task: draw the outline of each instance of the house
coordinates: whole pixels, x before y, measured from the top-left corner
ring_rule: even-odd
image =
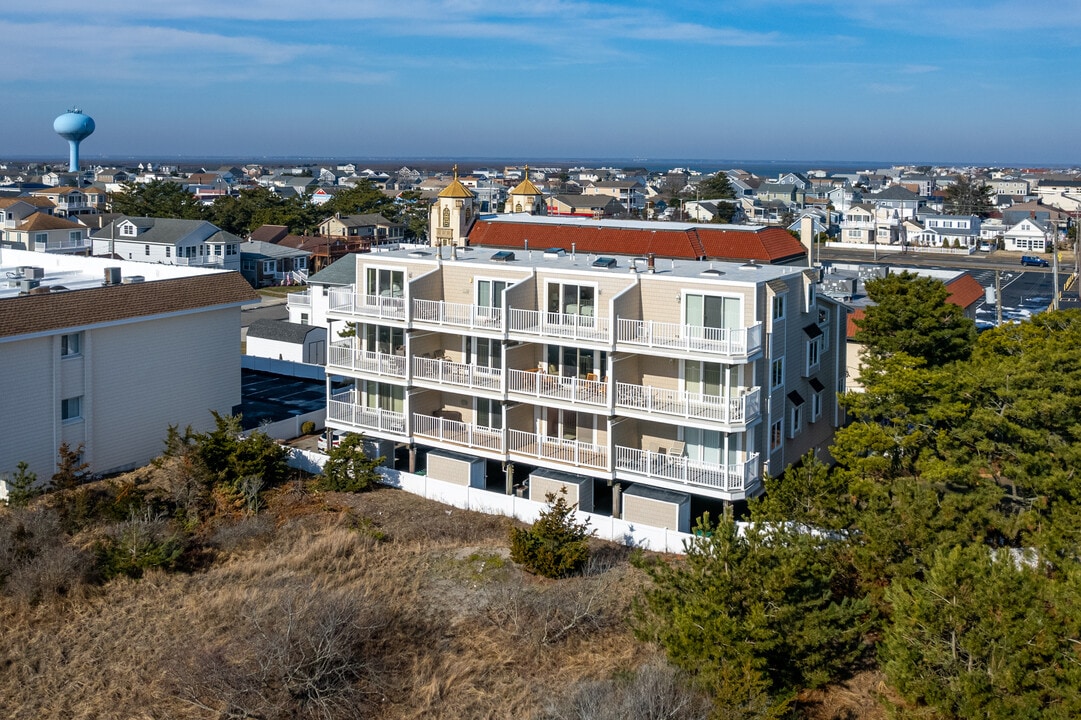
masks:
[[[355,254],[349,254],[335,261],[324,268],[308,277],[307,287],[305,291],[289,293],[287,297],[288,321],[295,324],[328,327],[327,315],[329,307],[329,295],[331,290],[348,287],[355,282],[355,271],[356,265]]]
[[[245,355],[323,366],[326,362],[327,328],[307,324],[298,324],[281,320],[257,319],[249,325],[246,334]]]
[[[582,195],[588,196],[615,197],[624,211],[633,214],[640,212],[645,206],[644,184],[630,180],[598,180],[585,184]]]
[[[981,235],[981,218],[977,215],[942,215],[933,214],[919,216],[923,224],[923,231],[917,235],[908,235],[908,244],[930,247],[947,247],[972,248],[978,245]]]
[[[761,493],[764,472],[778,473],[809,451],[825,451],[841,418],[836,395],[843,390],[844,313],[835,301],[815,294],[814,272],[802,267],[697,261],[659,262],[624,254],[593,256],[580,251],[439,247],[356,255],[350,287],[330,290],[327,426],[337,430],[363,433],[390,457],[395,447],[409,447],[411,471],[427,460],[430,475],[442,453],[463,453],[483,460],[482,486],[505,494],[535,473],[564,472],[595,495],[610,494],[612,513],[633,522],[650,522],[622,500],[622,492],[637,487],[668,491],[695,505],[736,501]],[[467,485],[477,478],[452,473],[441,478]],[[335,328],[354,325],[354,337],[337,338]]]
[[[546,198],[546,215],[553,216],[599,218],[609,218],[619,216],[627,212],[618,199],[612,196],[596,194],[586,195],[557,194]]]
[[[920,196],[905,188],[894,185],[877,193],[865,195],[863,201],[879,210],[889,211],[899,219],[903,219],[915,216],[918,210],[925,202]]]
[[[892,272],[891,267],[879,265],[867,270],[861,270],[857,267],[835,264],[824,278],[820,291],[824,294],[836,297],[844,295],[844,302],[850,305],[847,317],[845,333],[846,341],[845,357],[846,371],[846,388],[853,392],[862,392],[864,388],[858,380],[862,367],[864,346],[854,340],[859,328],[857,322],[865,316],[866,307],[871,304],[864,288],[865,280],[884,276]],[[963,271],[905,268],[904,271],[939,279],[944,283],[948,293],[946,301],[962,308],[964,316],[975,321],[977,307],[985,298],[984,288],[972,275]]]
[[[4,361],[0,394],[10,405],[0,416],[0,476],[11,473],[24,460],[43,482],[54,472],[59,444],[82,450],[81,456],[93,473],[108,473],[139,467],[160,454],[169,426],[205,431],[214,427],[211,411],[232,414],[241,402],[241,359],[237,337],[242,305],[259,299],[238,273],[27,251],[3,250],[0,272],[16,280],[0,287],[0,356]]]
[[[95,213],[99,211],[98,207],[90,202],[86,193],[75,187],[60,186],[56,187],[30,191],[30,197],[42,198],[49,201],[54,208],[52,214],[62,217],[67,217]],[[97,200],[100,191],[95,190],[94,195]]]
[[[1064,211],[1073,212],[1081,211],[1081,179],[1074,178],[1070,179],[1048,179],[1039,180],[1036,186],[1036,193],[1040,202],[1045,205],[1050,205]]]
[[[24,197],[8,197],[0,199],[0,228],[12,229],[26,221],[31,216],[36,213],[51,215],[52,204],[48,202],[49,208],[43,208],[34,202],[34,198]]]
[[[795,184],[781,183],[762,183],[755,192],[755,196],[763,203],[774,202],[781,202],[794,210],[802,207],[805,199],[805,192]]]
[[[255,288],[277,285],[303,285],[307,283],[309,251],[273,243],[249,240],[240,244],[240,270],[245,279]]]
[[[122,217],[92,234],[93,254],[97,256],[112,256],[141,262],[177,265],[216,267],[228,270],[240,270],[239,247],[242,241],[237,236],[221,230],[208,221],[142,217]]]
[[[1055,233],[1053,225],[1048,221],[1043,221],[1028,217],[1011,226],[1003,232],[1004,249],[1008,251],[1033,252],[1043,252],[1051,248]]]
[[[839,241],[844,243],[863,244],[871,244],[877,241],[876,228],[876,220],[877,216],[875,208],[868,204],[854,204],[845,212],[844,219],[840,224],[840,231]]]
[[[89,230],[86,226],[61,217],[57,217],[43,213],[35,212],[27,217],[23,222],[12,228],[5,228],[2,234],[4,247],[12,247],[36,252],[89,254],[92,244],[89,238]]]
[[[374,246],[399,243],[404,240],[405,230],[404,224],[388,219],[377,213],[350,215],[342,215],[338,213],[322,221],[319,226],[319,234],[326,237],[339,237],[355,239],[363,243],[366,248]]]

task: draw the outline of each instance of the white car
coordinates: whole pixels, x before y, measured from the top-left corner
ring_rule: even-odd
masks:
[[[331,448],[339,446],[345,433],[338,431],[333,431],[331,434],[331,439],[330,446]],[[328,445],[326,432],[324,433],[318,438],[317,447],[320,451],[325,453],[328,452]]]

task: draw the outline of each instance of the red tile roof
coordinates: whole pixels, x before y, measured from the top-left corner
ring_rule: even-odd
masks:
[[[775,227],[742,230],[711,228],[703,226],[673,228],[663,223],[657,223],[657,228],[627,227],[591,223],[567,224],[488,221],[481,219],[475,223],[469,235],[469,245],[514,248],[523,248],[527,239],[531,248],[540,250],[557,247],[570,251],[572,242],[579,253],[646,255],[652,253],[660,257],[693,259],[704,258],[739,261],[754,260],[766,263],[782,262],[804,256],[804,249],[801,243],[784,229]]]

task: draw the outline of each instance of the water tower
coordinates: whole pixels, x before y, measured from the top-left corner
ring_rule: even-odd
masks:
[[[54,131],[69,142],[70,149],[69,172],[79,172],[79,143],[94,132],[95,126],[94,120],[77,108],[72,108],[66,113],[56,118],[54,122]]]

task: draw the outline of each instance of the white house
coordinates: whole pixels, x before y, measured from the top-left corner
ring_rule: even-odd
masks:
[[[53,474],[60,443],[81,451],[94,474],[138,467],[158,455],[170,424],[201,431],[214,427],[211,410],[230,415],[241,403],[241,358],[239,340],[241,306],[259,298],[238,273],[25,251],[3,250],[0,274],[17,277],[0,288],[0,396],[6,404],[0,415],[0,476],[12,473],[22,460],[44,482]]]
[[[1003,235],[1004,249],[1010,251],[1035,252],[1043,252],[1049,247],[1049,239],[1054,231],[1050,223],[1031,218],[1025,218],[1005,231]]]
[[[141,217],[124,217],[111,223],[93,234],[93,255],[98,256],[111,256],[139,262],[173,265],[213,267],[229,270],[240,270],[241,262],[239,246],[242,240],[206,221]]]

